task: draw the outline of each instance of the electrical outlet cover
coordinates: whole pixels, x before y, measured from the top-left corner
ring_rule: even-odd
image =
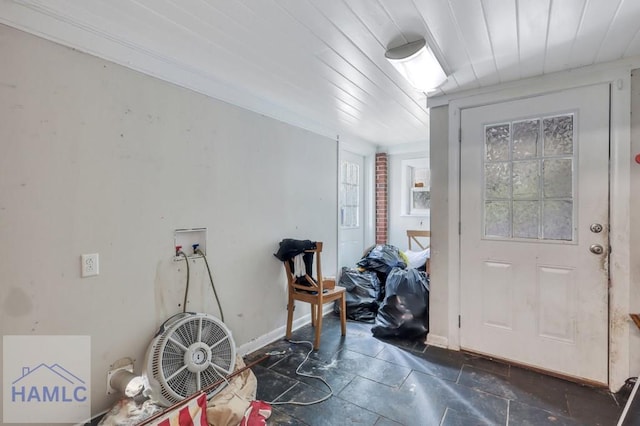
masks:
[[[82,277],[87,277],[99,275],[99,256],[97,252],[92,254],[83,254],[81,257],[81,273]]]

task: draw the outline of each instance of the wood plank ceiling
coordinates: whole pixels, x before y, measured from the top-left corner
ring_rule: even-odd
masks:
[[[640,1],[636,0],[54,0],[0,0],[0,22],[52,40],[194,90],[328,136],[350,135],[384,146],[428,140],[428,113],[425,94],[413,89],[384,58],[385,50],[424,37],[441,61],[450,78],[432,95],[446,94],[640,55]]]

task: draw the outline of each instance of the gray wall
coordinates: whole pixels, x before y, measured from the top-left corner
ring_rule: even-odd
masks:
[[[209,262],[225,314],[225,321],[239,346],[284,327],[286,316],[286,288],[282,265],[272,255],[283,237],[306,238],[325,241],[323,268],[326,275],[336,274],[336,231],[337,143],[331,140],[144,75],[4,26],[0,26],[0,147],[0,332],[4,335],[83,334],[92,337],[92,398],[94,415],[108,407],[114,401],[106,396],[106,373],[110,364],[123,356],[135,357],[138,371],[146,349],[159,324],[180,309],[185,281],[184,262],[173,261],[174,229],[206,226]],[[193,262],[189,310],[217,314],[203,262]],[[80,279],[80,254],[96,252],[100,255],[100,276]],[[296,310],[298,319],[309,312],[306,308]]]

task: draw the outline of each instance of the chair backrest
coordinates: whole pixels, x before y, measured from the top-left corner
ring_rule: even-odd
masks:
[[[419,238],[430,238],[430,231],[424,230],[407,230],[408,244],[408,249],[412,251],[412,242],[416,244],[421,250],[425,250],[430,247],[430,244],[419,240]]]
[[[306,275],[304,276],[304,280],[308,285],[298,283],[294,274],[293,263],[292,259],[283,261],[288,282],[289,290],[322,291],[323,281],[321,262],[321,254],[323,246],[323,242],[316,242],[316,249],[305,250],[304,253],[312,253],[314,258],[313,267],[315,271],[315,280],[313,276],[313,271],[306,271]]]

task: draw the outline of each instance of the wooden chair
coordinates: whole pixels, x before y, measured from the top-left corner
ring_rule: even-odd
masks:
[[[322,327],[323,311],[323,305],[327,303],[339,300],[341,305],[340,314],[342,336],[346,335],[346,308],[345,287],[335,286],[335,279],[326,279],[322,277],[321,258],[321,254],[323,246],[323,242],[316,242],[316,249],[312,250],[306,250],[305,253],[313,253],[314,259],[314,268],[316,272],[316,280],[312,279],[312,271],[307,271],[304,279],[310,286],[298,284],[293,272],[291,259],[283,262],[285,268],[288,284],[288,308],[286,331],[286,338],[290,340],[292,331],[293,314],[295,307],[295,301],[305,302],[311,304],[311,316],[312,324],[315,328],[315,332],[314,349],[317,350],[320,345],[320,339]]]
[[[430,247],[430,244],[420,240],[420,238],[429,238],[430,242],[430,231],[422,230],[407,230],[408,244],[408,249],[412,251],[412,243],[415,243],[421,250],[425,250]],[[430,258],[428,258],[425,266],[427,274],[430,274]]]
[[[419,238],[430,238],[430,231],[422,230],[407,230],[408,246],[409,250],[412,250],[412,241],[422,250],[429,248],[429,244],[420,241]]]

